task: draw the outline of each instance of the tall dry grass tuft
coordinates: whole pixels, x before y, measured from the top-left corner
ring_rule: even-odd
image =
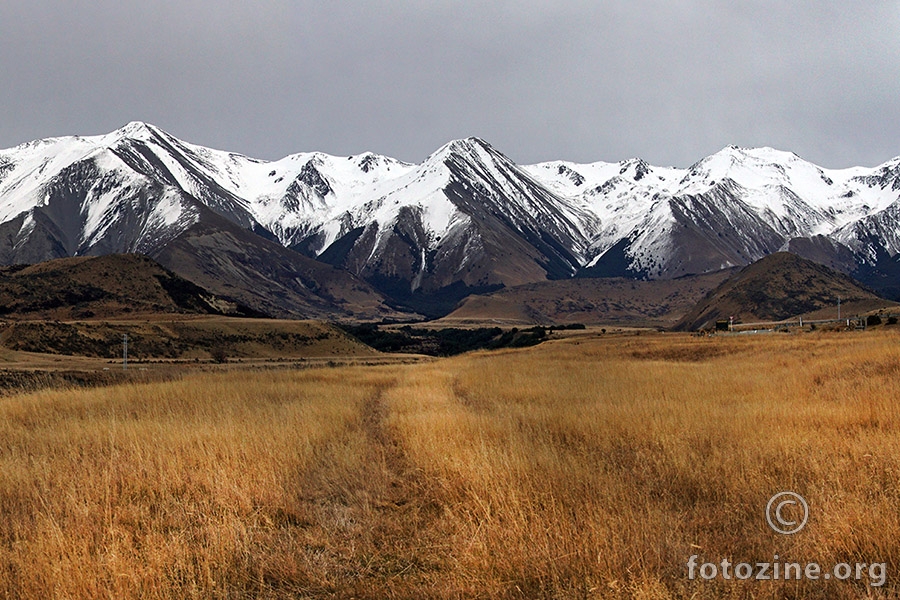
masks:
[[[526,350],[475,354],[413,366],[197,375],[167,383],[29,394],[0,400],[0,596],[18,598],[252,598],[327,597],[394,598],[850,598],[899,592],[895,571],[900,564],[900,416],[900,338],[887,332],[705,339],[666,335],[565,339]],[[839,562],[886,562],[889,580],[879,589],[860,581],[689,581],[685,562],[696,553],[702,562],[815,561],[827,567]],[[787,488],[805,496],[812,510],[808,527],[794,536],[778,536],[766,526],[763,511],[770,496]]]

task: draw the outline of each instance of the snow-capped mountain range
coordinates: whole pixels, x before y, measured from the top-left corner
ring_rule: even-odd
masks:
[[[317,152],[296,154],[271,162],[188,144],[149,124],[135,122],[107,135],[51,138],[0,151],[0,262],[8,264],[77,255],[135,251],[166,260],[176,273],[188,252],[212,248],[197,232],[227,229],[232,238],[294,251],[278,255],[289,262],[297,252],[347,271],[402,304],[437,313],[468,293],[552,278],[617,275],[644,278],[669,278],[746,264],[784,248],[875,281],[895,264],[900,247],[900,157],[873,168],[823,169],[790,153],[769,149],[728,147],[684,169],[655,167],[637,158],[617,163],[577,164],[559,161],[520,167],[480,138],[449,142],[417,165],[370,153],[340,158]],[[211,253],[188,271],[209,270],[217,255]],[[208,278],[225,275],[227,268],[209,272]],[[319,284],[307,280],[299,289],[313,289]],[[290,278],[291,266],[278,276]]]

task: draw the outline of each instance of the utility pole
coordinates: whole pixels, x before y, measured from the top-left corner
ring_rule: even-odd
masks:
[[[841,318],[841,299],[839,295],[837,298],[838,316],[838,320],[842,319]]]
[[[127,365],[128,343],[128,338],[127,334],[123,334],[123,370],[127,370]]]

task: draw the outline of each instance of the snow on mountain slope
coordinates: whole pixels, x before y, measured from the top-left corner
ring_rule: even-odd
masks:
[[[413,166],[390,158],[369,153],[343,158],[317,152],[296,154],[271,162],[261,161],[237,154],[213,150],[185,143],[161,132],[167,143],[160,156],[177,175],[180,185],[191,194],[210,204],[211,197],[229,195],[236,199],[224,214],[239,221],[247,218],[267,229],[284,245],[292,246],[325,222],[338,219],[344,214],[354,211],[367,202],[384,195],[403,185],[403,176],[409,173]],[[220,190],[209,189],[208,179],[215,181]],[[242,217],[235,216],[242,211],[247,214]]]
[[[0,225],[19,220],[23,223],[15,235],[11,256],[6,253],[6,262],[29,262],[77,254],[134,251],[147,253],[163,245],[196,222],[197,210],[180,188],[156,177],[134,171],[122,158],[119,151],[136,132],[136,126],[131,126],[104,136],[57,138],[26,144],[0,153],[0,161],[4,165],[0,180]]]
[[[591,268],[613,260],[620,272],[652,277],[680,275],[686,263],[690,269],[710,269],[745,264],[786,246],[791,239],[824,235],[867,256],[885,252],[892,256],[900,251],[900,228],[891,216],[900,195],[900,160],[896,159],[873,169],[859,167],[837,170],[823,169],[791,153],[765,148],[741,148],[729,146],[685,169],[653,167],[638,159],[616,163],[579,164],[554,162],[523,167],[545,186],[582,203],[583,207],[597,216],[600,224],[592,244],[597,254],[587,266]],[[614,248],[621,256],[603,258],[604,254]],[[874,227],[879,232],[873,236],[865,233]]]
[[[817,253],[832,246],[845,265],[847,252],[870,264],[900,254],[900,158],[874,168],[823,169],[791,153],[765,148],[727,147],[685,169],[652,166],[640,159],[585,164],[557,161],[520,167],[478,137],[450,142],[416,165],[368,152],[345,158],[309,151],[270,162],[186,143],[149,124],[136,122],[101,136],[51,138],[0,151],[0,235],[10,241],[0,249],[1,262],[20,262],[72,254],[158,250],[197,222],[207,208],[240,226],[303,253],[359,274],[395,294],[434,292],[459,284],[466,290],[586,273],[646,277],[670,277],[744,264],[805,239],[829,239],[831,246],[816,242]]]
[[[323,260],[360,274],[403,302],[415,303],[417,311],[451,310],[456,301],[473,292],[550,278],[572,277],[588,255],[590,241],[585,232],[592,226],[592,216],[580,210],[578,206],[544,188],[512,162],[481,139],[472,138],[450,142],[382,188],[372,199],[342,213],[335,212],[303,242]]]
[[[97,151],[95,142],[96,138],[54,138],[27,143],[9,150],[0,151],[0,159],[2,166],[0,184],[0,222],[4,222],[41,204],[45,199],[41,191],[49,179],[57,175],[65,168]]]
[[[435,163],[441,161],[450,171],[455,182],[469,186],[473,197],[490,209],[503,213],[511,226],[521,233],[532,232],[545,232],[555,237],[582,264],[589,253],[590,238],[596,225],[596,217],[574,201],[545,189],[530,175],[484,141],[476,138],[452,142],[430,157],[428,162]]]

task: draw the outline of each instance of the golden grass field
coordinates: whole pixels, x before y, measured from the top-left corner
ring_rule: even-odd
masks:
[[[900,335],[885,331],[701,338],[682,335],[576,336],[523,350],[472,354],[420,364],[290,371],[194,373],[172,381],[77,390],[49,390],[0,398],[0,598],[828,598],[895,597],[900,591]],[[887,563],[887,582],[878,588],[861,581],[689,581],[685,562],[695,553],[703,561],[794,561]],[[810,523],[793,537],[775,534],[764,522],[767,499],[781,490],[796,490],[810,503]]]

